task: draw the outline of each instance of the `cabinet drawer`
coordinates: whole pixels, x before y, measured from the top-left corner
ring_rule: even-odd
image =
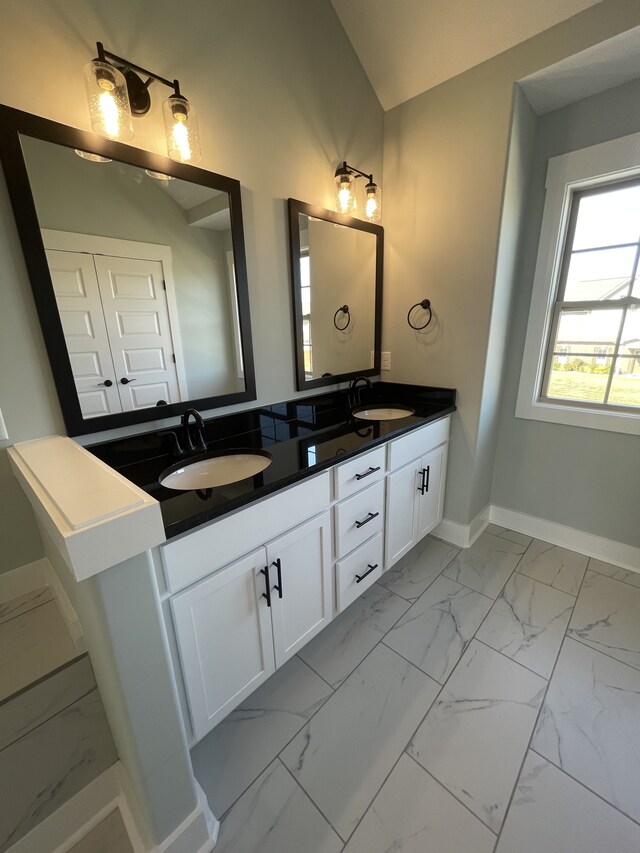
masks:
[[[383,565],[383,534],[380,532],[358,548],[350,555],[344,559],[337,562],[335,568],[337,612],[341,611],[354,601],[363,591],[381,577]]]
[[[388,448],[388,470],[396,470],[448,440],[450,424],[450,416],[447,417],[412,432],[389,443]]]
[[[383,479],[385,472],[386,453],[384,447],[378,447],[351,460],[337,467],[334,471],[334,480],[335,496],[338,501],[349,497],[359,491]]]
[[[330,475],[328,471],[290,488],[277,493],[236,512],[170,541],[161,548],[167,586],[170,592],[175,592],[210,574],[255,548],[273,539],[291,528],[328,508],[330,501]]]
[[[384,518],[384,482],[381,481],[350,498],[336,505],[335,509],[336,521],[336,557],[341,558],[357,547],[383,528]]]

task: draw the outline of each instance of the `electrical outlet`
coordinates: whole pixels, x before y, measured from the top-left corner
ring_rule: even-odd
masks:
[[[0,410],[0,440],[8,440],[8,434],[2,413]]]
[[[386,371],[391,371],[391,352],[381,352],[381,370]]]

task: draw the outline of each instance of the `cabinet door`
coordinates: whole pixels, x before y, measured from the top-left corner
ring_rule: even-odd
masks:
[[[330,533],[330,514],[327,512],[295,528],[267,546],[267,559],[269,566],[271,589],[271,609],[276,665],[280,666],[332,620],[332,607]]]
[[[185,684],[195,735],[199,739],[218,723],[275,670],[274,654],[268,605],[263,595],[265,588],[265,576],[261,573],[266,563],[265,549],[261,548],[172,598],[171,604]]]
[[[418,493],[420,461],[417,460],[387,476],[386,522],[385,529],[385,570],[389,568],[411,549],[415,541],[415,527],[414,518],[415,504]]]
[[[446,466],[447,445],[442,445],[421,458],[419,476],[419,489],[416,493],[416,542],[426,535],[441,521],[443,513],[444,489]]]

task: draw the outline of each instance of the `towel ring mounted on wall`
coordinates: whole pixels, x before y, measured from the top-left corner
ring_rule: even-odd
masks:
[[[429,299],[423,299],[410,308],[407,315],[407,322],[410,327],[415,330],[423,330],[430,324],[433,316],[431,307],[431,303]],[[419,307],[428,312],[428,317],[427,322],[420,326],[414,325],[411,321],[411,314],[414,309]]]
[[[351,318],[348,305],[345,304],[339,308],[334,314],[333,323],[336,329],[340,331],[343,331],[347,329],[351,322]],[[340,313],[346,315],[347,320],[345,325],[339,326],[337,320]]]

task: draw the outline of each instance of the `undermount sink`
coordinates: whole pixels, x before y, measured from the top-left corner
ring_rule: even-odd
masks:
[[[174,464],[165,470],[159,477],[159,482],[163,487],[183,491],[213,488],[234,483],[253,476],[263,471],[271,464],[272,458],[266,451],[238,450],[200,456]]]
[[[415,409],[407,406],[393,405],[383,406],[385,405],[373,405],[369,406],[362,406],[353,410],[352,413],[355,418],[370,421],[394,420],[407,417],[415,413]]]

